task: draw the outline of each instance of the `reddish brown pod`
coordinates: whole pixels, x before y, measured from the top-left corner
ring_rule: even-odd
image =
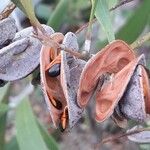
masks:
[[[60,84],[59,77],[53,77],[49,74],[48,70],[54,66],[56,64],[60,64],[61,59],[60,56],[59,52],[57,51],[58,47],[55,45],[50,46],[52,47],[44,46],[43,45],[40,55],[40,64],[41,82],[42,88],[44,95],[46,101],[49,109],[52,120],[56,127],[60,119],[61,114],[63,111],[63,109],[66,105],[66,101]],[[55,41],[53,42],[61,43],[64,37],[61,33],[56,33],[51,36],[51,38]]]
[[[133,75],[138,64],[142,64],[143,59],[144,55],[142,55],[137,58],[136,58],[129,63],[120,71],[113,76],[111,80],[102,86],[101,90],[96,93],[96,120],[100,122],[104,121],[106,119],[111,116],[120,99],[122,98],[126,90],[128,90],[127,88],[127,84],[128,86],[130,80]],[[128,98],[129,102],[131,99]]]
[[[87,104],[90,99],[93,95],[95,90],[98,83],[99,82],[101,82],[102,85],[103,80],[103,76],[108,73],[111,74],[115,73],[114,74],[118,72],[124,67],[131,61],[135,58],[135,55],[131,48],[124,42],[120,40],[117,40],[108,45],[99,52],[88,61],[82,72],[79,84],[78,97],[78,103],[81,108],[84,108]]]

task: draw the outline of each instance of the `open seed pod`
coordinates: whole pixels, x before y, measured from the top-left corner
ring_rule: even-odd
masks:
[[[124,93],[127,88],[127,86],[138,64],[143,64],[144,55],[142,55],[137,58],[136,58],[126,65],[122,70],[115,74],[110,82],[108,82],[102,86],[101,90],[96,93],[96,120],[100,122],[104,121],[106,119],[111,116],[114,111],[115,108],[119,101],[122,97]]]
[[[128,45],[124,42],[120,40],[117,40],[108,45],[99,52],[88,61],[84,68],[80,78],[78,94],[78,103],[81,108],[85,107],[93,94],[96,88],[98,82],[101,82],[101,76],[107,73],[116,73],[122,69],[125,66],[132,60],[135,58],[135,54],[134,53]]]
[[[120,101],[119,103],[120,109],[123,114],[126,118],[131,119],[135,121],[143,122],[145,121],[147,116],[147,111],[149,114],[149,106],[146,106],[149,104],[150,98],[150,89],[148,77],[144,67],[142,66],[145,66],[144,60],[143,61],[142,65],[138,65],[136,68],[134,73],[127,87],[127,89]],[[142,58],[145,59],[144,57]]]
[[[83,111],[77,104],[77,93],[79,82],[80,76],[84,66],[86,62],[82,60],[74,58],[74,57],[64,51],[61,51],[61,83],[63,90],[67,103],[68,112],[68,116],[69,122],[68,120],[69,128],[72,128],[75,124],[81,117],[81,115]],[[77,50],[78,50],[78,44],[76,35],[70,32],[65,35],[62,45],[63,44],[64,44],[66,48]]]
[[[15,24],[15,20],[12,18],[7,18],[0,21],[0,48],[2,48],[10,43],[15,36],[15,35],[17,31],[17,26]]]
[[[37,39],[30,36],[32,28],[27,28],[18,33],[17,34],[17,35],[11,44],[1,49],[0,54],[0,79],[6,81],[12,81],[20,79],[25,77],[31,73],[39,64],[39,59],[41,47],[42,46],[41,42]],[[49,27],[47,31],[48,34],[50,35],[54,32],[52,28]],[[24,36],[21,36],[21,35],[24,31]],[[26,32],[27,30],[27,34]]]
[[[52,47],[46,46],[42,46],[41,52],[40,55],[40,66],[41,84],[44,95],[52,120],[55,127],[57,127],[58,123],[59,123],[62,112],[66,105],[66,101],[61,87],[59,77],[51,76],[54,73],[49,73],[49,69],[52,67],[55,67],[55,64],[60,64],[61,62],[61,58],[60,54],[57,53],[57,49],[58,49],[57,45],[52,45]],[[56,33],[51,36],[51,37],[55,42],[60,43],[63,41],[64,36],[60,33]]]

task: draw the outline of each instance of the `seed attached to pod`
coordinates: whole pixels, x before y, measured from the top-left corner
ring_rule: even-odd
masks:
[[[51,77],[58,77],[56,76],[60,75],[60,66],[62,65],[58,64],[54,64],[49,70],[48,68],[48,75]]]
[[[56,109],[61,110],[62,108],[62,103],[60,101],[53,98],[49,98],[51,102],[51,103]]]
[[[69,116],[68,115],[68,109],[69,108],[65,107],[63,112],[60,118],[60,123],[59,127],[61,132],[64,132],[67,127],[68,123]]]
[[[0,79],[0,87],[2,87],[7,83],[5,81]]]

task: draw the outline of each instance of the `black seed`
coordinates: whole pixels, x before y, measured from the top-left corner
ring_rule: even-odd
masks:
[[[48,71],[48,75],[51,77],[58,77],[56,76],[60,75],[60,64],[54,64]]]
[[[0,87],[3,87],[7,82],[3,80],[0,79]]]
[[[59,100],[55,100],[55,102],[51,101],[52,104],[56,109],[61,110],[62,108],[62,104]]]

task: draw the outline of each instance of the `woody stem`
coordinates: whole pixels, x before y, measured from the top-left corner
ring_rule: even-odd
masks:
[[[135,48],[139,47],[147,41],[150,40],[150,32],[147,33],[147,34],[142,37],[141,37],[137,40],[135,41],[130,45],[132,49],[137,49]]]

